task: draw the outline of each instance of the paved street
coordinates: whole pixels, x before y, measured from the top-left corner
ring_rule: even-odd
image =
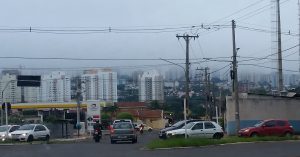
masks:
[[[201,156],[224,157],[232,157],[236,156],[251,157],[265,157],[269,156],[276,157],[300,157],[300,142],[271,142],[267,143],[245,144],[236,144],[220,146],[213,146],[198,148],[183,149],[163,150],[141,150],[150,139],[157,138],[157,133],[153,133],[149,134],[144,134],[141,138],[140,136],[137,144],[124,143],[111,145],[108,137],[106,137],[99,143],[95,143],[91,140],[78,143],[68,144],[53,144],[31,145],[0,146],[0,156],[3,157],[52,157],[68,156],[71,157],[97,157],[101,156],[106,157],[114,157],[125,156],[134,157],[138,156],[149,157],[197,157]]]

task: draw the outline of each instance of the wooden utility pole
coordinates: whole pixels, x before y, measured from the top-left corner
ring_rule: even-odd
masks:
[[[205,119],[208,120],[209,120],[211,116],[210,115],[210,106],[209,108],[210,104],[210,87],[209,83],[210,85],[209,79],[210,81],[209,74],[209,69],[210,68],[206,67],[203,69],[204,68],[198,69],[198,68],[195,70],[200,70],[204,71],[204,77],[205,93]]]
[[[233,91],[232,98],[234,99],[235,109],[235,114],[236,130],[236,134],[238,134],[238,132],[240,129],[240,123],[239,106],[239,102],[238,87],[238,83],[237,66],[237,61],[236,59],[237,55],[237,51],[235,39],[235,26],[236,28],[235,22],[236,21],[232,20],[232,31],[233,49],[233,63],[232,61],[233,67],[233,76],[232,74]]]
[[[185,66],[186,64],[185,71],[185,79],[186,77],[185,86],[185,90],[186,106],[188,110],[189,107],[189,81],[190,83],[189,78],[189,69],[190,65],[189,60],[189,43],[191,38],[195,39],[194,40],[199,37],[198,35],[194,36],[191,36],[187,34],[183,34],[185,35],[176,35],[176,36],[178,39],[183,38],[185,40],[186,44],[186,61]]]

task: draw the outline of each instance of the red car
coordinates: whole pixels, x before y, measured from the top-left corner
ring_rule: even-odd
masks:
[[[249,137],[264,136],[289,136],[293,135],[294,131],[293,127],[290,124],[287,120],[277,120],[271,119],[273,120],[265,120],[258,123],[252,127],[244,128],[239,131],[238,135],[241,136]]]

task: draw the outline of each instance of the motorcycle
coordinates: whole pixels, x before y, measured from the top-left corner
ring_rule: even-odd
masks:
[[[95,131],[94,129],[94,139],[96,143],[100,142],[100,140],[102,137],[102,133],[100,129],[96,129]]]
[[[140,134],[143,134],[144,128],[143,126],[140,126],[139,129]]]

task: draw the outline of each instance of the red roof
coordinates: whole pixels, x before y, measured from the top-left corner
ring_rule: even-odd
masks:
[[[122,108],[146,108],[147,107],[145,103],[146,102],[118,102],[116,103],[117,107]]]

